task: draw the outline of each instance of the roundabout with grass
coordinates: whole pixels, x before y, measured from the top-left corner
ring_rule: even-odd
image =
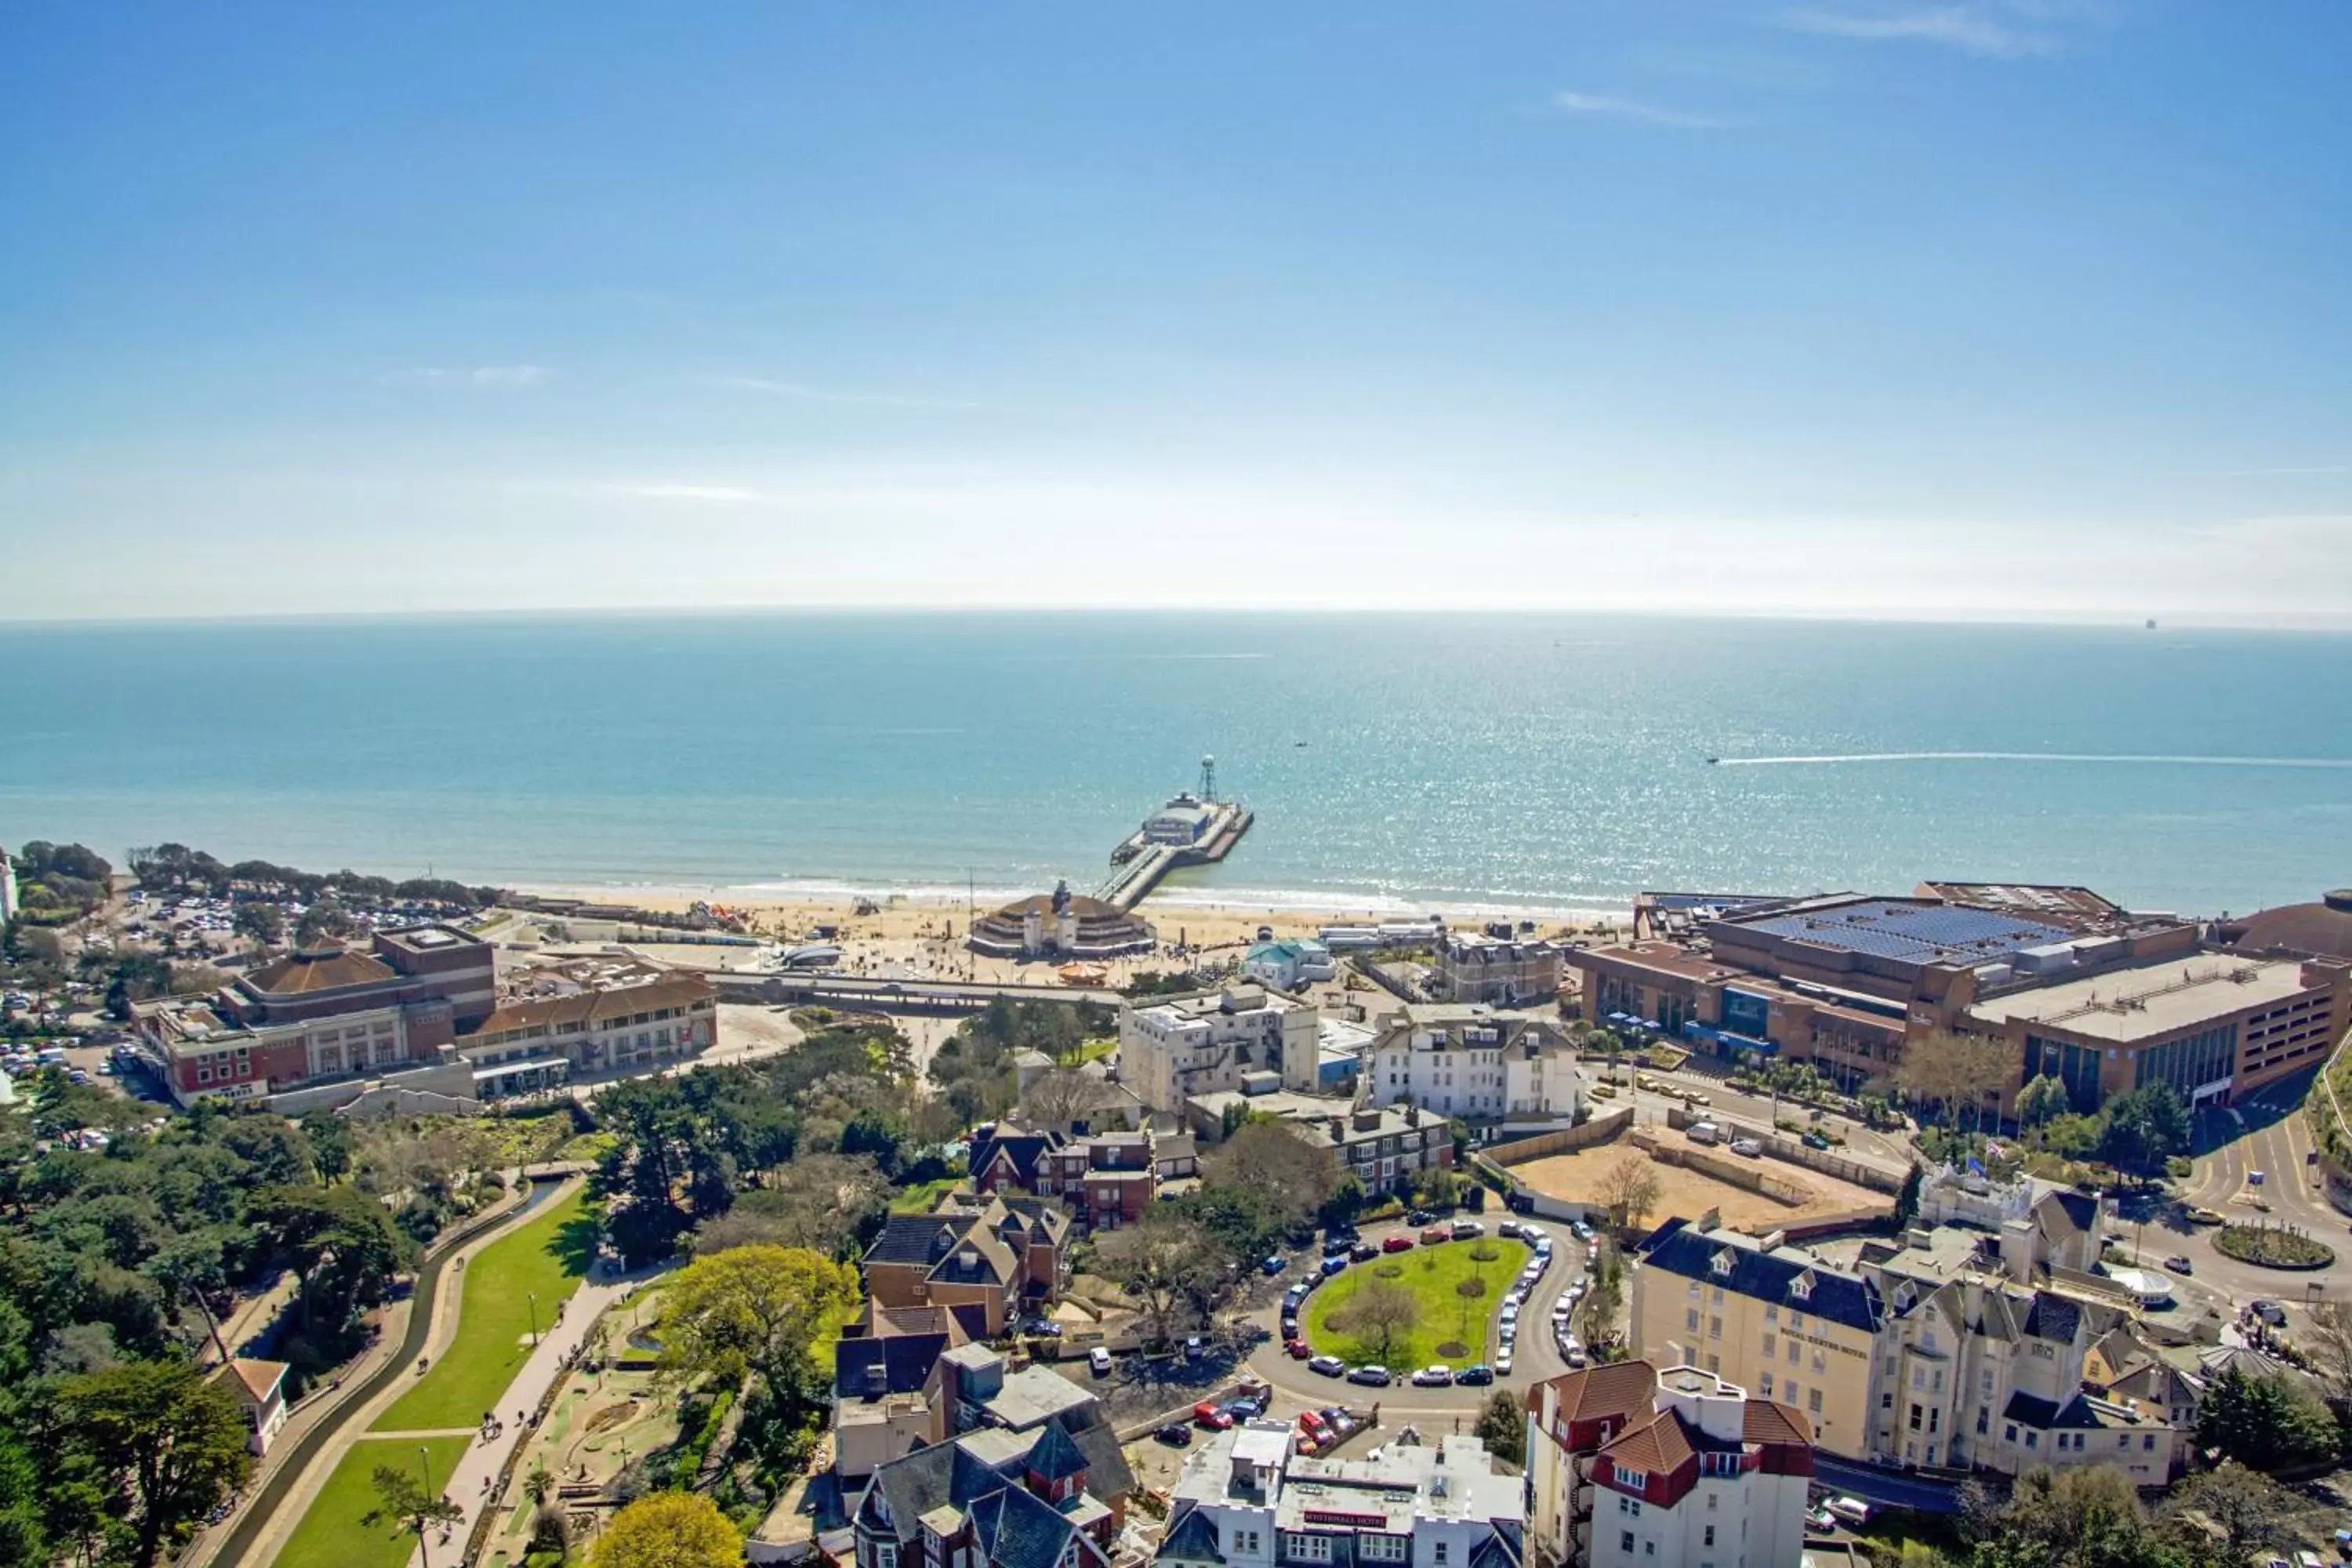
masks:
[[[1385,1254],[1350,1268],[1312,1292],[1301,1314],[1301,1330],[1312,1349],[1357,1363],[1376,1363],[1400,1371],[1441,1363],[1457,1368],[1485,1360],[1489,1327],[1514,1278],[1528,1259],[1529,1249],[1518,1240],[1482,1237]]]
[[[2224,1226],[2214,1233],[2213,1242],[2218,1250],[2235,1260],[2263,1267],[2294,1270],[2314,1270],[2329,1267],[2336,1259],[2335,1250],[2303,1231],[2267,1226],[2232,1224]]]

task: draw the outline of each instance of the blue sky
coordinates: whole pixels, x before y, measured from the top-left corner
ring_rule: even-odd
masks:
[[[2352,624],[2352,8],[2336,0],[1809,0],[1802,4],[817,5],[18,5],[0,14],[0,551],[18,584],[0,616],[67,616],[797,604],[1556,605],[1769,613]]]

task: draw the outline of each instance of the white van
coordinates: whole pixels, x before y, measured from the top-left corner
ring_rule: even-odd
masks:
[[[1839,1496],[1832,1499],[1825,1505],[1827,1511],[1850,1527],[1856,1528],[1867,1523],[1871,1510],[1867,1504],[1857,1499],[1848,1496]]]
[[[1693,1142],[1706,1145],[1718,1144],[1722,1136],[1720,1128],[1711,1121],[1702,1121],[1692,1124],[1686,1131],[1687,1137]]]

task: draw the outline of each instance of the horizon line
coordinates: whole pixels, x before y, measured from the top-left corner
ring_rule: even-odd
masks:
[[[1256,604],[1216,605],[1177,604],[1146,605],[1001,602],[961,604],[863,602],[840,604],[523,606],[435,609],[235,612],[203,616],[0,616],[0,632],[89,629],[181,628],[406,622],[605,620],[851,616],[1064,616],[1075,617],[1267,615],[1306,616],[1532,618],[1566,616],[1607,620],[1750,621],[1904,626],[2257,632],[2306,635],[2352,635],[2352,617],[2244,620],[2179,610],[2168,615],[1966,611],[1939,613],[1886,610],[1593,607],[1567,602],[1555,605]]]

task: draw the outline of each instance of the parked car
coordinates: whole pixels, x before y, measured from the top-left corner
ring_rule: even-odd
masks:
[[[1326,1376],[1340,1376],[1347,1372],[1346,1363],[1339,1357],[1327,1354],[1318,1354],[1310,1358],[1307,1363],[1309,1371]]]
[[[1344,1270],[1348,1266],[1349,1259],[1345,1255],[1324,1258],[1320,1267],[1320,1274],[1326,1278],[1332,1277]]]
[[[1407,1224],[1415,1226],[1421,1226],[1430,1225],[1434,1217],[1428,1210],[1415,1209],[1407,1214]]]
[[[1400,1233],[1388,1237],[1381,1245],[1381,1251],[1388,1253],[1395,1253],[1412,1249],[1415,1244],[1413,1238],[1408,1235]]]
[[[1156,1428],[1154,1434],[1156,1439],[1170,1446],[1181,1447],[1189,1446],[1192,1439],[1192,1429],[1182,1422],[1171,1422]]]
[[[1809,1131],[1801,1135],[1801,1142],[1807,1147],[1819,1151],[1827,1151],[1832,1147],[1830,1138],[1817,1131]]]
[[[2287,1321],[2284,1309],[2276,1300],[2265,1298],[2257,1298],[2249,1303],[2249,1310],[2257,1319],[2273,1327],[2284,1327]]]
[[[1815,1506],[1805,1514],[1805,1521],[1807,1528],[1815,1531],[1827,1532],[1833,1531],[1837,1523],[1837,1518],[1824,1506]]]
[[[1492,1368],[1483,1363],[1475,1363],[1462,1369],[1454,1374],[1454,1381],[1459,1385],[1487,1385],[1493,1383],[1495,1374]]]
[[[1320,1440],[1328,1436],[1332,1429],[1330,1422],[1316,1410],[1308,1409],[1301,1412],[1297,1418],[1297,1425],[1301,1430]]]
[[[1442,1244],[1451,1239],[1451,1233],[1445,1226],[1433,1226],[1422,1231],[1419,1237],[1421,1244],[1426,1246]]]
[[[1112,1361],[1108,1349],[1098,1346],[1091,1350],[1088,1356],[1088,1363],[1091,1373],[1097,1376],[1108,1374],[1112,1369]]]
[[[1381,1248],[1369,1242],[1360,1241],[1351,1247],[1348,1255],[1351,1260],[1359,1262],[1370,1260],[1380,1256]]]
[[[1392,1380],[1391,1375],[1386,1367],[1374,1363],[1370,1363],[1351,1368],[1347,1374],[1348,1382],[1370,1386],[1387,1386]]]
[[[2193,1274],[2193,1262],[2187,1255],[2172,1255],[2164,1258],[2162,1262],[2163,1268],[2177,1274],[2187,1276]]]
[[[1713,1145],[1721,1141],[1721,1129],[1712,1121],[1702,1121],[1691,1124],[1685,1131],[1686,1136],[1691,1142],[1706,1145]]]
[[[1452,1238],[1457,1240],[1470,1239],[1484,1235],[1485,1226],[1479,1222],[1466,1219],[1455,1219],[1450,1227]]]
[[[1204,1401],[1193,1406],[1192,1419],[1198,1426],[1212,1430],[1226,1430],[1235,1424],[1234,1416],[1213,1403]]]
[[[1729,1145],[1730,1151],[1736,1154],[1751,1158],[1760,1158],[1763,1153],[1763,1145],[1757,1139],[1734,1139]]]
[[[1286,1342],[1286,1352],[1293,1360],[1309,1360],[1312,1355],[1311,1346],[1303,1338],[1292,1337]]]
[[[1512,1372],[1514,1361],[1513,1348],[1507,1343],[1499,1348],[1496,1361],[1493,1364],[1493,1371],[1496,1376],[1508,1376]]]
[[[1417,1386],[1441,1387],[1451,1386],[1454,1381],[1452,1370],[1444,1364],[1433,1364],[1413,1372],[1410,1381]]]
[[[1287,1260],[1278,1254],[1267,1257],[1260,1266],[1263,1272],[1269,1277],[1282,1273],[1287,1268]]]
[[[1842,1495],[1832,1499],[1825,1506],[1827,1511],[1842,1522],[1853,1528],[1866,1523],[1871,1516],[1869,1505],[1855,1498]]]
[[[1501,1237],[1516,1237],[1521,1236],[1521,1226],[1518,1221],[1507,1219],[1500,1222],[1497,1226],[1497,1235]]]

